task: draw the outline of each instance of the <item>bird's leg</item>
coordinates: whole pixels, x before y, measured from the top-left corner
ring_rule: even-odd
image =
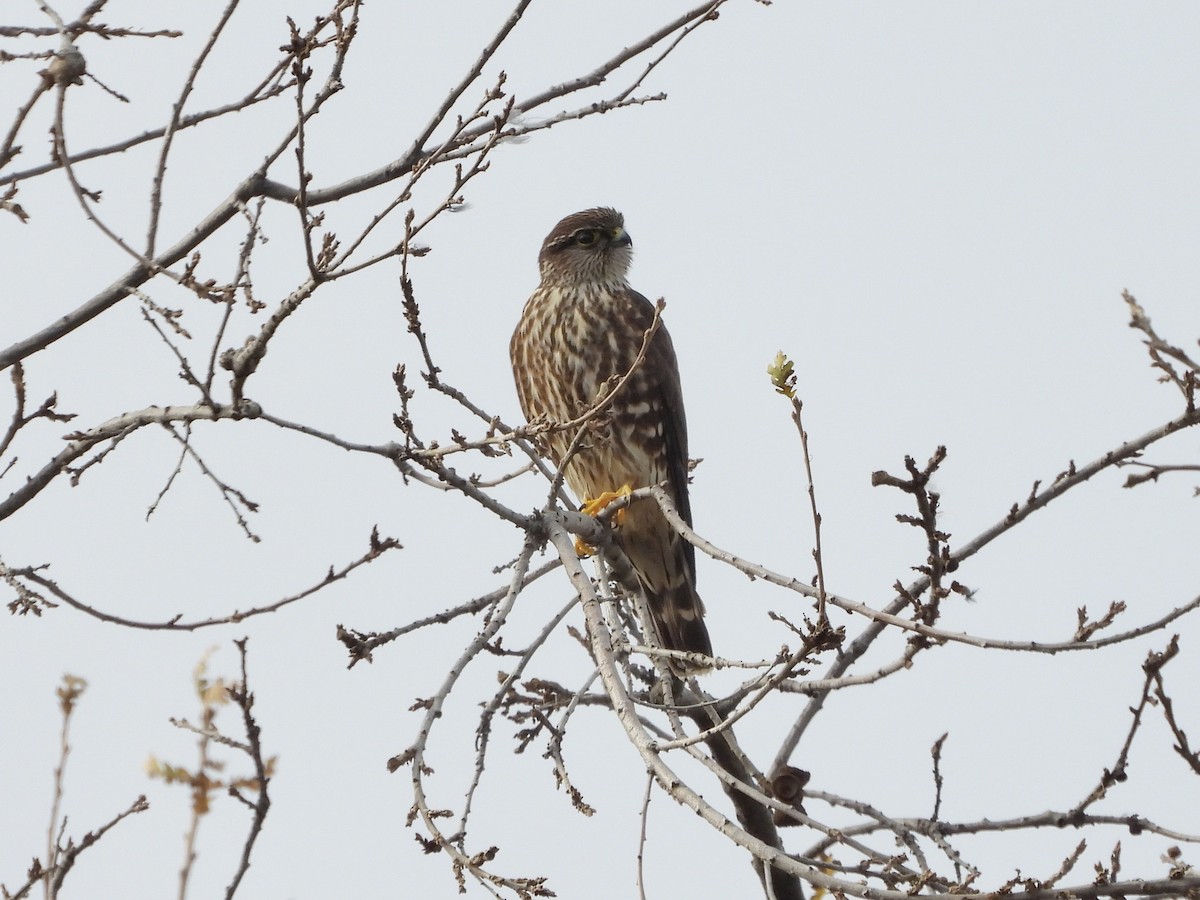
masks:
[[[631,485],[627,483],[615,491],[605,491],[595,498],[585,500],[580,510],[584,515],[595,516],[615,501],[628,496],[632,493],[633,489]],[[575,550],[580,557],[586,557],[593,554],[593,548],[577,537],[575,541]],[[626,508],[621,508],[612,516],[612,525],[615,527],[620,525],[625,517]]]

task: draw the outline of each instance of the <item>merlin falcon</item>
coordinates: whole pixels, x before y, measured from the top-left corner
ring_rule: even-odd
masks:
[[[619,211],[597,207],[565,217],[547,236],[539,253],[540,284],[528,300],[509,347],[520,404],[528,421],[543,416],[562,424],[584,415],[622,378],[631,373],[606,410],[590,421],[574,453],[567,458],[578,428],[556,429],[543,437],[549,455],[586,512],[593,512],[617,493],[663,483],[684,520],[691,523],[688,489],[688,442],[677,361],[669,335],[661,323],[651,337],[642,363],[634,367],[655,317],[655,305],[630,287],[626,279],[633,245]],[[711,641],[703,619],[704,607],[696,591],[694,548],[674,531],[652,498],[630,504],[613,536],[634,570],[617,566],[617,576],[628,590],[643,590],[658,643],[666,649],[712,655]],[[671,659],[671,669],[682,676],[704,667]]]

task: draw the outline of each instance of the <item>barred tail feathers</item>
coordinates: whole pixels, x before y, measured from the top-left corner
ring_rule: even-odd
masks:
[[[664,649],[702,654],[709,657],[713,655],[710,636],[703,620],[704,606],[689,579],[656,593],[643,582],[643,587],[658,641]],[[710,667],[700,663],[674,659],[668,661],[672,670],[678,675],[683,676],[706,670]]]

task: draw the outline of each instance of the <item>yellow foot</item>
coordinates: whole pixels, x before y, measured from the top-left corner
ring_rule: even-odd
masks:
[[[607,491],[592,499],[586,499],[581,508],[581,512],[590,516],[596,515],[618,499],[629,496],[633,489],[631,485],[627,483],[615,491]],[[592,556],[594,549],[577,537],[575,541],[575,550],[580,557]],[[625,517],[626,507],[616,511],[612,519],[613,526],[619,526]]]

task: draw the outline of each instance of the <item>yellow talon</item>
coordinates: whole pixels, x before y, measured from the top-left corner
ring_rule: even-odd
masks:
[[[607,491],[592,499],[585,500],[580,511],[587,515],[595,516],[615,501],[632,494],[633,489],[631,485],[627,483],[615,491]],[[616,512],[613,518],[614,525],[618,525],[622,522],[626,509],[622,508]]]
[[[607,491],[592,499],[585,500],[581,507],[581,512],[590,516],[596,515],[618,499],[629,496],[633,490],[632,486],[627,483],[615,491]],[[580,538],[576,537],[575,542],[575,549],[578,556],[587,557],[594,553],[594,549]],[[614,527],[619,526],[624,520],[626,508],[620,508],[613,516],[611,521]]]

